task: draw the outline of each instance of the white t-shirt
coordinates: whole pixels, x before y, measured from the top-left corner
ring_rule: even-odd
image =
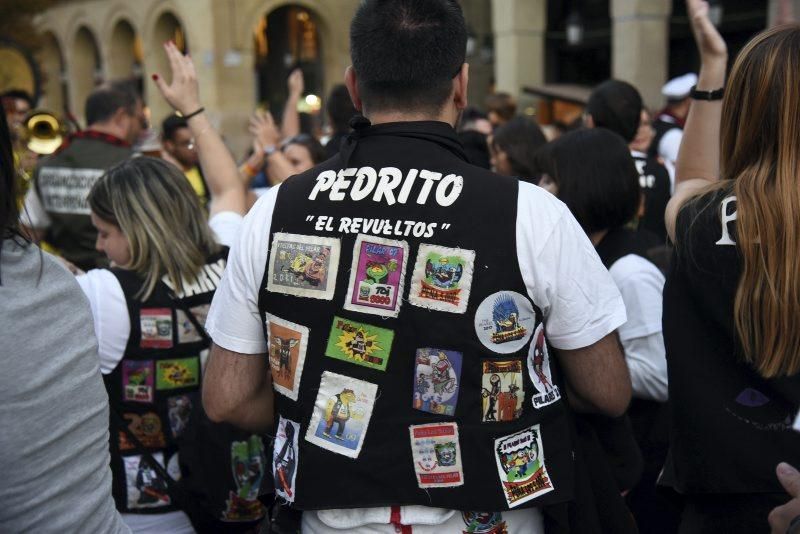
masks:
[[[634,397],[666,403],[668,396],[667,366],[662,331],[662,295],[665,279],[663,275],[652,263],[637,255],[630,254],[614,262],[609,271],[621,294],[627,311],[628,320],[619,327],[618,331],[630,372]]]
[[[681,129],[677,127],[669,130],[661,137],[658,148],[658,153],[664,160],[669,162],[674,165],[677,161],[678,154],[683,134]]]
[[[626,322],[625,310],[620,293],[582,229],[564,204],[539,187],[520,181],[516,231],[517,248],[516,253],[528,295],[543,312],[548,338],[554,347],[567,350],[588,347]],[[267,349],[258,308],[258,293],[267,263],[268,247],[273,211],[280,186],[276,186],[259,199],[245,218],[238,240],[231,249],[227,268],[216,293],[206,323],[206,329],[216,344],[230,351],[251,355],[265,354]],[[335,517],[342,516],[341,510],[317,512],[314,532],[321,532],[320,525],[332,526]],[[385,525],[391,513],[389,507],[357,512],[379,518],[379,525]],[[414,507],[402,507],[403,520],[413,524],[418,521],[429,522],[422,515],[414,513]],[[353,530],[347,522],[338,527],[353,532],[373,532],[372,527],[363,526],[363,530]],[[531,532],[526,530],[509,525],[509,532]],[[440,524],[450,517],[447,513],[439,519]]]

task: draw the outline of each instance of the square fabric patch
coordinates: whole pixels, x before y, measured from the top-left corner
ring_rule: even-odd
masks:
[[[529,351],[528,363],[527,361],[529,375],[536,391],[532,398],[533,407],[538,409],[553,403],[561,399],[559,388],[553,382],[550,364],[549,352],[547,347],[544,329],[544,325],[540,323],[534,333],[533,339]]]
[[[320,387],[306,436],[306,440],[332,452],[352,458],[357,458],[362,447],[368,427],[378,390],[377,385],[353,378],[326,371],[322,374]]]
[[[415,306],[453,313],[466,313],[472,279],[475,256],[475,252],[470,250],[450,248],[427,244],[420,244],[413,273],[409,301]]]
[[[126,485],[127,505],[130,509],[153,508],[170,505],[171,501],[166,483],[141,455],[122,457],[126,476]],[[157,452],[152,454],[154,460],[164,467],[163,453]],[[176,478],[169,467],[167,471],[169,475]],[[177,454],[173,457],[177,460]]]
[[[178,343],[193,343],[202,341],[202,337],[195,327],[188,315],[183,310],[177,309],[176,315],[178,334]],[[209,304],[195,306],[189,309],[199,324],[204,327],[210,306]]]
[[[269,352],[269,360],[272,376],[273,385],[275,390],[293,400],[297,400],[300,381],[305,360],[309,334],[308,328],[282,319],[270,314],[266,314]]]
[[[140,326],[141,332],[140,347],[145,348],[169,348],[173,346],[173,326],[171,309],[167,308],[149,308],[140,310]]]
[[[408,244],[404,241],[396,241],[360,234],[356,237],[347,295],[344,308],[348,310],[390,317],[397,317],[401,306],[408,253]]]
[[[170,428],[173,438],[177,438],[181,436],[187,425],[193,409],[191,398],[187,395],[178,395],[167,398],[168,413],[168,417]]]
[[[495,439],[495,457],[502,488],[509,506],[514,507],[531,500],[554,489],[547,472],[539,425],[535,425],[525,430],[508,436]]]
[[[483,360],[482,365],[482,422],[503,422],[517,420],[521,414],[524,397],[522,367],[522,362],[518,360]]]
[[[413,408],[434,414],[453,416],[455,412],[460,384],[460,377],[462,362],[462,353],[456,351],[430,348],[421,348],[416,351],[414,378],[414,385]]]
[[[288,502],[294,502],[296,474],[297,470],[299,449],[298,440],[300,432],[300,424],[280,417],[276,433],[273,451],[273,475],[276,493]]]
[[[258,500],[259,490],[267,469],[263,443],[260,437],[256,435],[251,435],[244,441],[232,441],[231,446],[231,468],[236,486],[235,491],[229,490],[225,509],[222,514],[222,520],[228,522],[235,522],[254,521],[264,516],[264,508]]]
[[[131,450],[135,448],[135,444],[130,437],[131,433],[146,448],[160,449],[166,447],[165,437],[163,432],[161,420],[155,412],[149,412],[142,414],[124,413],[123,417],[128,426],[127,432],[119,430],[119,447],[121,451]]]
[[[122,376],[123,400],[131,402],[152,403],[154,398],[154,363],[152,360],[140,361],[123,359],[122,364]]]
[[[188,387],[198,386],[200,377],[199,368],[199,361],[198,357],[191,357],[187,358],[163,360],[156,362],[156,388],[159,390],[165,390]]]
[[[436,423],[409,427],[413,460],[419,488],[460,486],[464,484],[464,480],[458,434],[458,426],[454,423]]]
[[[349,320],[334,316],[325,354],[330,357],[385,372],[387,366],[394,335],[393,331],[367,324]]]
[[[278,232],[274,234],[268,264],[269,268],[267,287],[268,291],[304,297],[332,300],[334,294],[340,254],[340,239],[283,233]]]

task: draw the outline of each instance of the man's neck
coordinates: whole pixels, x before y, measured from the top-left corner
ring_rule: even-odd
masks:
[[[126,132],[122,131],[122,129],[113,124],[109,123],[95,123],[88,126],[87,129],[97,132],[109,135],[117,138],[123,140],[127,141],[125,136]]]
[[[365,117],[374,125],[387,123],[402,122],[425,121],[435,121],[444,122],[454,126],[456,121],[443,112],[435,115],[425,112],[410,112],[388,111],[381,111],[379,112],[369,112],[365,113]]]

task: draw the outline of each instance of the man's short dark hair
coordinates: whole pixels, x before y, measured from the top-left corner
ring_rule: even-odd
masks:
[[[361,99],[369,110],[391,110],[410,109],[418,111],[439,112],[452,92],[452,80],[459,72],[465,60],[467,33],[462,11],[456,0],[364,0],[351,22],[350,35],[351,56]]]
[[[29,107],[32,108],[35,106],[35,103],[32,95],[26,91],[22,89],[10,89],[0,94],[0,101],[3,101],[7,99],[22,100],[26,101]]]
[[[620,135],[603,128],[593,128],[570,132],[545,145],[537,151],[535,158],[536,170],[541,173],[547,173],[555,182],[558,188],[558,198],[564,202],[587,234],[615,228],[624,225],[633,219],[639,206],[641,191],[639,176],[627,145]]]
[[[592,118],[595,126],[608,129],[622,136],[625,141],[629,144],[635,137],[639,126],[643,104],[642,97],[636,88],[627,82],[616,80],[609,80],[599,85],[591,94],[585,110]]]
[[[330,119],[333,133],[345,133],[349,131],[349,122],[352,117],[358,113],[353,104],[346,86],[342,84],[338,84],[332,88],[328,96],[326,106],[326,110]]]
[[[186,119],[177,115],[173,114],[165,118],[162,124],[162,140],[174,141],[177,130],[189,127]]]
[[[112,118],[114,114],[118,109],[123,108],[128,114],[133,115],[136,111],[136,103],[141,99],[130,83],[119,82],[102,86],[94,90],[89,96],[86,101],[85,110],[86,120],[88,125],[105,122]]]

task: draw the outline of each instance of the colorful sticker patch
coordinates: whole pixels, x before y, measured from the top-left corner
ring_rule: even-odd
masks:
[[[508,534],[506,522],[502,520],[502,514],[499,512],[462,512],[462,517],[465,527],[462,534]]]
[[[416,351],[414,378],[414,385],[413,408],[434,414],[454,416],[457,403],[462,362],[462,353],[456,351],[431,348],[421,348]]]
[[[500,361],[494,360],[484,360],[482,364],[482,422],[503,422],[517,420],[521,414],[524,397],[522,374],[522,362],[517,360]]]
[[[547,346],[543,324],[539,324],[533,336],[534,340],[529,350],[529,355],[527,364],[530,378],[537,392],[532,398],[532,403],[535,408],[541,408],[557,401],[561,398],[559,388],[553,382],[550,364],[549,352]]]
[[[293,400],[297,400],[300,381],[305,360],[309,334],[308,328],[282,319],[270,314],[266,314],[269,352],[269,361],[272,374],[272,379],[275,390]]]
[[[168,417],[170,428],[173,438],[179,438],[186,428],[193,409],[191,398],[187,395],[180,395],[167,398],[168,412]]]
[[[147,403],[152,403],[154,398],[153,388],[154,382],[154,364],[152,360],[140,361],[123,359],[122,364],[122,375],[123,401]]]
[[[394,332],[390,330],[363,323],[352,321],[334,316],[325,354],[330,357],[374,369],[385,371],[388,361],[393,340]]]
[[[126,413],[122,415],[127,424],[128,431],[119,430],[119,447],[120,451],[125,451],[137,448],[133,441],[129,436],[131,434],[146,448],[151,448],[160,449],[166,446],[165,438],[163,433],[161,420],[157,414],[153,412],[149,412],[142,414]]]
[[[539,425],[534,425],[526,430],[507,436],[495,439],[495,457],[502,486],[509,507],[515,507],[548,492],[553,491],[554,488],[547,472]]]
[[[528,299],[517,292],[502,291],[493,294],[486,298],[477,309],[475,317],[475,327],[478,338],[484,346],[497,353],[508,354],[518,351],[523,348],[532,335],[535,325],[535,313],[532,305]]]
[[[197,330],[191,320],[184,311],[179,309],[176,312],[178,331],[178,344],[201,342],[203,339],[201,335]],[[209,304],[195,306],[189,309],[199,324],[204,327],[210,306]]]
[[[164,506],[168,506],[171,502],[166,482],[160,477],[155,469],[149,465],[148,460],[139,455],[122,457],[126,475],[126,483],[127,505],[129,509],[153,508]],[[151,455],[160,465],[164,466],[163,453],[157,451]]]
[[[464,485],[464,479],[458,433],[458,426],[454,423],[436,423],[409,427],[412,453],[419,488],[444,487],[452,487]]]
[[[150,308],[140,310],[140,322],[141,332],[140,347],[145,348],[169,348],[173,346],[172,336],[173,332],[172,311],[168,308]]]
[[[360,234],[356,237],[347,296],[343,307],[348,310],[390,317],[397,317],[401,306],[408,252],[408,244],[404,241],[396,241]]]
[[[188,358],[163,360],[156,362],[156,388],[159,390],[164,390],[196,386],[199,385],[199,360],[197,356]]]
[[[378,391],[377,385],[353,378],[326,371],[322,374],[320,387],[311,419],[305,438],[310,442],[330,451],[352,458],[357,458],[362,447]]]
[[[298,440],[300,432],[300,424],[280,417],[275,439],[273,453],[273,475],[275,483],[275,490],[278,495],[288,502],[294,502],[295,492],[295,485],[298,462],[299,449]]]
[[[263,517],[264,509],[260,502],[258,497],[265,471],[265,455],[263,442],[259,436],[253,434],[245,441],[234,441],[231,445],[231,465],[233,477],[236,484],[236,491],[229,491],[229,497],[226,503],[226,509],[223,513],[222,520],[228,522],[239,522],[254,521]]]
[[[471,250],[444,247],[427,244],[420,244],[413,273],[411,289],[409,295],[409,302],[416,306],[448,312],[459,313],[465,313],[468,302],[475,258],[475,252]]]
[[[340,252],[340,239],[282,233],[274,233],[270,254],[267,289],[272,292],[329,300],[333,298],[335,288]]]

